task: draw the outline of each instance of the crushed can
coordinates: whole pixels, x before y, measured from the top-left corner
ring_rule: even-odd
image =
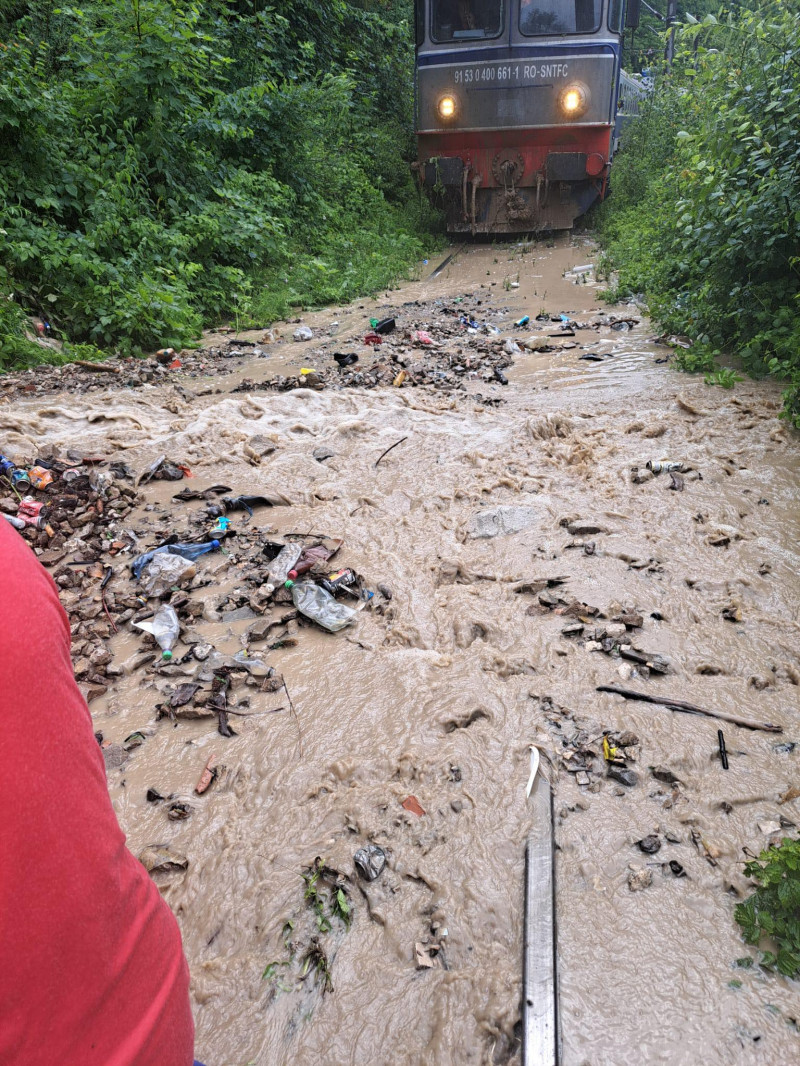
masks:
[[[11,476],[11,482],[13,487],[18,491],[25,491],[31,487],[31,482],[27,472],[20,469],[15,469]]]
[[[677,471],[681,471],[685,465],[680,461],[670,461],[666,460],[658,461],[648,460],[645,467],[654,474],[658,474],[662,472]]]
[[[342,588],[355,584],[357,577],[356,573],[351,569],[347,568],[329,574],[323,579],[319,581],[319,585],[334,596]]]
[[[6,456],[0,454],[0,475],[5,477],[11,479],[13,473],[16,468],[15,464]]]

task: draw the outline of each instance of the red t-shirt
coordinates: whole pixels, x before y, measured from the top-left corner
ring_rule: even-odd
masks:
[[[104,763],[85,702],[73,679],[69,626],[53,582],[18,533],[0,517],[0,1035],[1,1066],[192,1066],[194,1034],[188,994],[188,973],[176,920],[143,867],[128,851],[109,798]]]

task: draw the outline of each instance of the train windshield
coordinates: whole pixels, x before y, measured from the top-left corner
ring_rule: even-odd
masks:
[[[492,38],[499,36],[503,28],[505,14],[504,10],[505,6],[504,0],[431,0],[431,39],[437,43]]]
[[[520,29],[523,34],[531,36],[585,33],[592,33],[600,27],[602,8],[602,0],[521,0],[520,13]]]

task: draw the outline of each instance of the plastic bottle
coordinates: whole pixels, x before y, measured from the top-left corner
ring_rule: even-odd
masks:
[[[303,551],[303,546],[299,543],[290,543],[285,545],[271,563],[268,571],[265,591],[270,594],[280,585],[286,582],[290,572],[298,561]]]
[[[155,555],[162,553],[167,553],[180,556],[187,560],[194,561],[202,555],[220,547],[220,541],[215,539],[209,542],[197,544],[184,544],[180,543],[165,545],[143,554],[134,559],[131,566],[134,577],[138,578],[146,565],[152,560]]]
[[[136,627],[154,636],[162,651],[162,659],[167,660],[172,659],[172,650],[177,642],[180,632],[180,624],[175,610],[172,606],[166,605],[159,609],[152,621],[134,623]]]
[[[337,632],[353,622],[356,615],[355,611],[337,602],[331,594],[319,586],[309,582],[295,583],[287,580],[284,586],[290,589],[294,604],[298,611],[330,632]]]

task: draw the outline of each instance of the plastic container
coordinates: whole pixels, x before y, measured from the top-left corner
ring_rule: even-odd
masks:
[[[131,566],[134,577],[138,578],[144,569],[157,555],[166,553],[179,556],[190,561],[194,561],[201,556],[220,547],[220,542],[216,539],[209,542],[197,544],[186,544],[178,543],[163,546],[141,555],[134,559]]]
[[[167,553],[159,553],[151,560],[141,580],[141,586],[147,597],[160,597],[174,587],[192,580],[196,574],[196,567],[193,562],[178,555]]]
[[[290,589],[294,604],[299,612],[330,632],[336,632],[353,623],[356,617],[356,611],[340,603],[328,592],[319,586],[309,582],[294,583],[288,580],[284,585]]]
[[[268,570],[267,578],[266,591],[270,594],[278,587],[286,582],[290,572],[303,554],[303,545],[299,543],[289,543],[284,546],[279,553],[272,561]]]
[[[152,620],[133,624],[144,631],[153,635],[162,650],[162,658],[169,661],[174,656],[172,651],[180,635],[180,624],[175,610],[172,606],[166,605],[161,607]]]

